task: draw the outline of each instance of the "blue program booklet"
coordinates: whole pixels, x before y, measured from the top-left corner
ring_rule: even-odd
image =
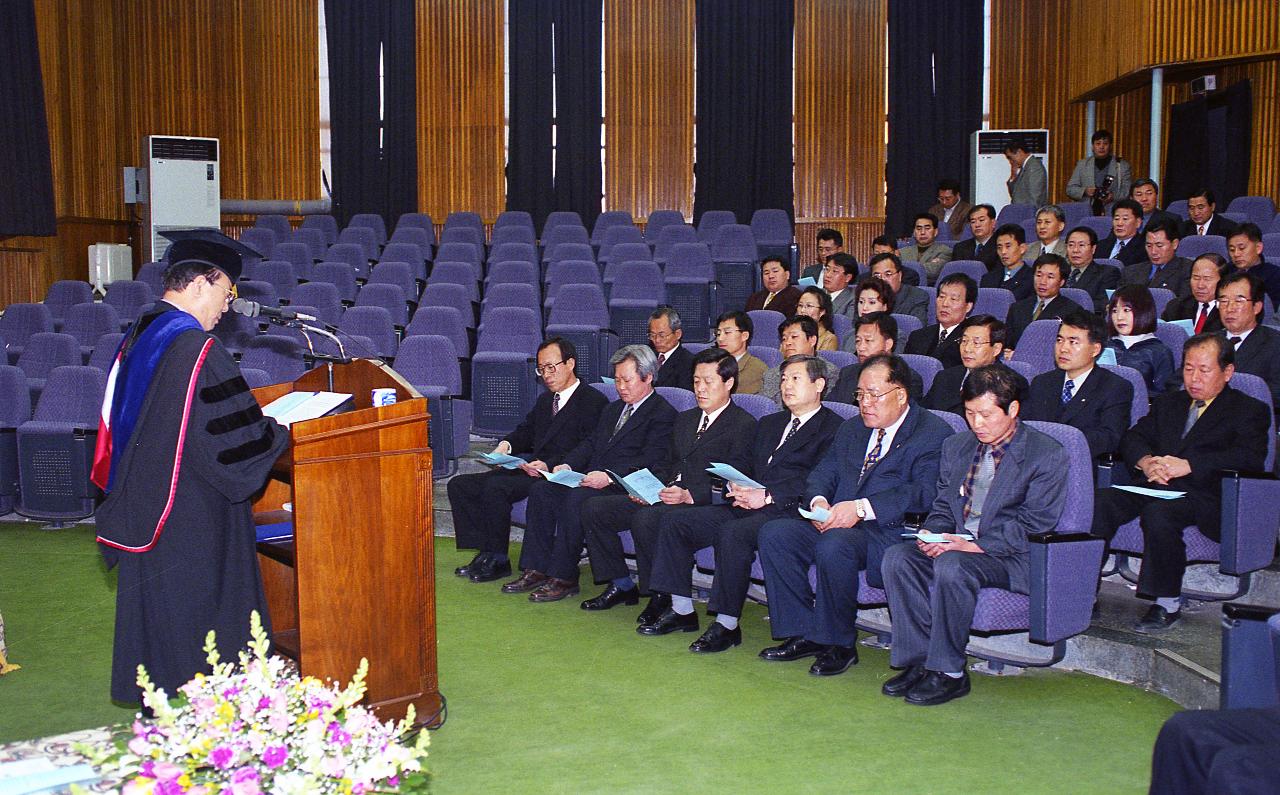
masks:
[[[821,523],[830,519],[831,514],[829,509],[821,508],[815,508],[811,510],[801,507],[799,510],[800,515],[807,519]]]
[[[645,467],[625,477],[620,476],[613,472],[606,470],[612,479],[626,490],[628,494],[650,505],[656,504],[659,500],[659,492],[666,486]]]
[[[797,283],[799,288],[803,290],[808,287],[818,286],[816,280],[811,277],[802,277]]]
[[[552,482],[574,488],[578,487],[586,475],[568,469],[557,472],[543,471],[539,472],[543,477]]]
[[[707,467],[706,471],[736,486],[753,489],[765,489],[765,486],[747,476],[731,465],[718,462],[712,462],[711,466]]]
[[[926,543],[948,543],[949,539],[945,538],[943,534],[934,533],[926,531],[912,533],[902,533],[902,538],[914,538]],[[973,540],[973,535],[965,533],[951,533],[946,535],[951,535],[967,541]]]
[[[506,469],[517,469],[526,462],[521,458],[501,453],[493,452],[491,453],[482,453],[480,457],[484,462]]]

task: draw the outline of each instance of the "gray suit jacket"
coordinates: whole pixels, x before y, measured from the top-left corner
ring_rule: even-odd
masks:
[[[928,325],[928,316],[929,294],[923,289],[904,283],[900,290],[895,297],[893,313],[898,314],[912,315],[919,319],[922,325]]]
[[[1009,447],[997,470],[985,503],[975,543],[988,555],[999,560],[1009,573],[1011,591],[1029,593],[1028,535],[1051,530],[1056,527],[1065,505],[1068,464],[1067,453],[1056,440],[1020,422]],[[924,525],[927,530],[939,533],[963,532],[965,495],[961,492],[978,445],[977,437],[969,431],[951,436],[943,444],[937,495]]]
[[[1048,203],[1047,174],[1044,164],[1040,159],[1033,155],[1028,157],[1016,178],[1007,183],[1012,203],[1028,205],[1038,208]]]
[[[1135,285],[1167,289],[1173,292],[1176,298],[1184,297],[1190,294],[1189,280],[1192,261],[1185,257],[1174,257],[1171,261],[1161,268],[1154,277],[1150,277],[1152,265],[1148,260],[1129,265],[1122,270],[1120,282],[1120,286]]]
[[[1081,201],[1087,199],[1084,192],[1086,188],[1095,187],[1095,158],[1091,156],[1079,160],[1065,190],[1071,199]],[[1114,198],[1125,198],[1129,196],[1132,182],[1130,164],[1124,159],[1113,156],[1106,173],[1115,178],[1110,190]]]
[[[780,366],[770,368],[764,373],[760,390],[757,394],[772,399],[779,407],[783,408],[780,386],[781,375]],[[840,373],[840,368],[826,359],[822,359],[826,369],[826,384],[823,395],[829,394],[838,381]]]
[[[897,253],[900,258],[905,261],[917,261],[925,269],[929,283],[935,282],[943,266],[952,259],[952,248],[936,241],[921,253],[917,245],[913,244],[900,248]]]
[[[852,320],[856,318],[856,298],[855,283],[851,282],[838,296],[833,299],[833,313],[843,315]]]
[[[1067,255],[1066,248],[1066,230],[1061,234],[1055,246],[1046,251],[1042,243],[1038,240],[1034,243],[1029,245],[1026,254],[1026,258],[1034,262],[1036,258],[1046,253],[1054,254],[1066,259]]]

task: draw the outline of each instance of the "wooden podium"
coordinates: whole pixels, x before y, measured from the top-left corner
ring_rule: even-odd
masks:
[[[318,367],[293,382],[254,389],[253,393],[262,406],[289,392],[330,390],[354,395],[355,410],[291,425],[292,445],[280,459],[264,493],[254,506],[257,524],[293,521],[294,541],[259,543],[259,557],[272,624],[274,648],[298,661],[302,674],[346,684],[364,657],[369,663],[365,701],[384,720],[401,718],[412,703],[420,722],[437,726],[442,711],[437,678],[432,503],[432,455],[428,445],[427,401],[391,369],[365,360]],[[374,408],[370,394],[374,388],[395,388],[398,403]],[[292,515],[283,511],[284,503],[292,503]]]

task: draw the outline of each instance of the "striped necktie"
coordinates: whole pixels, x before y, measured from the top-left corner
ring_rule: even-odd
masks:
[[[775,450],[775,452],[787,443],[794,435],[798,431],[801,422],[799,417],[793,417],[792,421],[782,441]],[[766,463],[771,463],[774,455],[771,455]]]
[[[553,395],[551,410],[553,417],[557,414],[560,409],[560,402],[561,396],[558,392]]]
[[[633,411],[633,405],[627,403],[616,424],[613,433],[613,437],[619,432],[629,419]]]
[[[881,428],[877,430],[876,439],[873,448],[866,454],[861,470],[860,477],[865,477],[866,473],[877,463],[882,454],[882,443],[887,430]]]
[[[1042,298],[1037,301],[1037,304],[1032,316],[1032,320],[1033,322],[1039,318],[1045,307],[1045,303]]]

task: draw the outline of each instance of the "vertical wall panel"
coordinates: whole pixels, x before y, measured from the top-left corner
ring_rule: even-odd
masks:
[[[640,220],[656,209],[680,210],[687,218],[692,216],[694,115],[694,0],[605,0],[605,189],[607,209],[627,210]]]
[[[452,211],[473,211],[491,221],[505,208],[503,31],[506,4],[501,0],[417,0],[417,28],[418,46],[417,75],[419,142],[419,204],[440,223]]]

